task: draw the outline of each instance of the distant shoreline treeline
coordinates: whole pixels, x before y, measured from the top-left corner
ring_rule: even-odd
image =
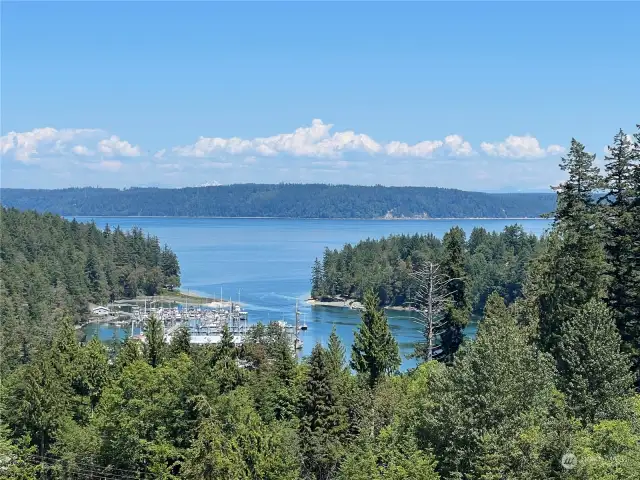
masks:
[[[237,184],[225,186],[177,188],[132,188],[123,190],[111,188],[73,188],[53,190],[4,188],[0,190],[4,205],[22,210],[33,210],[69,216],[99,216],[206,217],[238,218],[242,217],[342,219],[463,218],[537,218],[552,211],[555,206],[555,193],[515,193],[493,194],[432,187],[400,187],[306,184]]]

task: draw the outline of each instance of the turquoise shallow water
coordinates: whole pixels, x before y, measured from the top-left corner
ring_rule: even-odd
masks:
[[[309,329],[303,333],[303,355],[308,355],[316,342],[326,342],[334,323],[348,350],[360,318],[357,311],[330,307],[312,307],[304,302],[309,296],[311,267],[315,257],[321,257],[325,247],[340,248],[346,243],[354,243],[367,238],[378,238],[392,234],[432,233],[440,237],[453,226],[460,225],[468,234],[476,226],[482,226],[490,231],[499,231],[508,225],[519,223],[529,232],[540,235],[551,225],[549,220],[419,220],[413,221],[355,220],[266,219],[158,218],[128,217],[75,217],[79,221],[94,221],[99,227],[120,225],[124,230],[137,226],[169,245],[178,256],[181,268],[182,289],[217,297],[221,294],[227,299],[240,300],[249,314],[250,323],[283,319],[293,323],[296,298]],[[412,351],[414,343],[421,338],[420,329],[409,312],[388,311],[390,325],[400,345],[405,369],[414,366],[414,361],[403,358]],[[91,325],[84,331],[91,336],[97,331],[99,338],[107,340],[113,337],[113,327],[104,325]],[[471,326],[466,333],[473,336],[476,327]]]

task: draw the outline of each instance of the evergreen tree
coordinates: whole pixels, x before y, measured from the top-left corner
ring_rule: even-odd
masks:
[[[45,455],[51,444],[55,441],[57,429],[67,419],[71,412],[71,392],[65,378],[60,377],[58,373],[53,367],[54,363],[50,355],[45,355],[23,367],[10,385],[7,400],[7,411],[11,412],[9,422],[15,431],[22,435],[29,435],[34,443],[38,448],[38,455]]]
[[[29,445],[29,438],[28,436],[21,439],[20,444],[15,444],[9,437],[9,430],[0,417],[0,478],[18,480],[35,480],[39,477],[40,467],[37,462],[31,461],[36,450],[35,447]]]
[[[83,394],[89,397],[91,410],[93,412],[101,396],[102,392],[109,380],[109,370],[107,349],[95,336],[84,349],[83,348],[80,369],[80,381]]]
[[[222,329],[221,339],[219,343],[215,346],[212,362],[214,365],[219,361],[225,359],[235,359],[237,356],[237,350],[234,343],[234,338],[227,324],[225,323]]]
[[[330,479],[338,467],[342,452],[341,437],[346,427],[346,419],[338,401],[329,370],[325,351],[319,343],[312,351],[309,361],[309,371],[303,394],[300,413],[300,432],[303,460],[303,468],[309,478],[322,479]]]
[[[88,281],[88,285],[92,300],[97,303],[101,303],[107,300],[108,296],[107,282],[106,282],[104,270],[102,267],[98,254],[95,248],[91,248],[87,256],[87,260],[85,264],[85,275]]]
[[[346,361],[345,359],[346,353],[345,348],[338,335],[337,334],[335,325],[333,325],[327,346],[327,357],[328,367],[333,376],[337,378],[344,373]]]
[[[272,380],[272,384],[271,389],[274,394],[274,417],[278,420],[287,420],[295,417],[298,400],[298,394],[295,383],[296,377],[296,362],[292,350],[288,343],[282,342],[277,343],[275,355],[269,375]]]
[[[312,282],[311,297],[319,297],[323,295],[322,287],[324,282],[323,277],[322,265],[317,257],[313,264],[312,271]]]
[[[120,350],[116,359],[116,364],[118,369],[121,370],[127,366],[135,362],[144,358],[140,346],[140,342],[129,337],[126,337],[122,343]]]
[[[634,158],[634,149],[630,138],[621,129],[614,138],[613,143],[608,149],[609,153],[605,158],[605,167],[606,175],[604,179],[605,195],[599,200],[604,207],[601,211],[603,215],[605,228],[605,247],[611,280],[608,286],[607,302],[613,313],[624,344],[624,350],[631,354],[637,369],[640,359],[640,286],[636,273],[640,267],[640,258],[635,254],[638,250],[636,232],[634,232],[634,217],[640,213],[640,208],[634,210],[634,203],[639,193],[634,186],[634,169],[640,168],[640,158]]]
[[[589,425],[601,420],[621,418],[625,405],[632,389],[633,379],[629,370],[629,359],[620,352],[620,338],[610,311],[602,302],[591,300],[571,319],[563,325],[558,354],[561,379],[560,385],[567,397],[568,405],[576,417]]]
[[[164,328],[162,320],[158,319],[153,313],[147,320],[144,329],[145,340],[144,347],[145,356],[148,363],[153,367],[157,367],[162,361],[164,357],[165,346],[164,339]]]
[[[562,158],[561,169],[567,172],[569,177],[558,189],[557,207],[553,230],[547,244],[547,252],[538,260],[544,264],[538,268],[539,276],[533,280],[538,293],[540,344],[542,348],[555,354],[563,323],[571,318],[591,299],[600,299],[604,297],[606,284],[606,268],[602,237],[602,223],[596,207],[595,194],[602,185],[595,162],[595,156],[586,152],[583,145],[573,139],[568,155]]]
[[[226,323],[222,330],[221,341],[215,346],[211,362],[213,366],[214,377],[217,381],[219,385],[220,393],[228,392],[232,390],[243,383],[245,379],[244,371],[239,366],[237,362],[237,356],[238,352],[235,346],[233,336]]]
[[[176,331],[171,339],[170,347],[170,352],[172,356],[176,356],[182,353],[189,355],[191,352],[191,335],[188,326],[182,324]]]
[[[423,406],[418,422],[418,435],[424,446],[433,448],[439,461],[438,469],[444,478],[551,478],[557,464],[555,460],[565,453],[570,441],[567,435],[557,436],[565,423],[562,413],[562,406],[555,390],[553,360],[547,355],[537,351],[509,313],[503,301],[495,293],[487,303],[486,314],[480,323],[476,340],[468,344],[456,358],[453,365],[431,381],[428,389],[422,390]]]
[[[370,387],[374,387],[381,377],[395,371],[401,363],[397,343],[390,330],[384,310],[379,305],[379,298],[370,290],[365,294],[364,307],[359,328],[354,335],[354,342],[352,346],[351,367],[357,372],[366,376]]]
[[[467,291],[467,283],[465,269],[466,248],[465,233],[460,227],[455,227],[446,233],[443,240],[444,254],[442,265],[443,274],[450,281],[444,286],[445,293],[451,300],[445,311],[442,322],[440,341],[440,351],[433,354],[436,359],[451,363],[463,340],[463,331],[468,322],[470,314],[470,308]]]

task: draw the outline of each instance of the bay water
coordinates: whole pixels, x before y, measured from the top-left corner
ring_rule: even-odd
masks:
[[[74,217],[80,222],[94,221],[99,228],[119,226],[126,231],[137,225],[145,232],[159,237],[161,244],[167,244],[177,254],[181,269],[182,291],[240,302],[248,312],[250,323],[284,320],[294,324],[296,299],[308,330],[301,333],[304,344],[302,355],[308,355],[316,342],[326,343],[334,324],[349,353],[354,331],[360,320],[359,311],[344,308],[312,306],[306,303],[310,290],[311,267],[316,258],[322,258],[324,248],[339,249],[346,243],[354,244],[368,238],[376,239],[394,234],[433,234],[441,238],[452,226],[460,226],[469,235],[474,227],[479,226],[491,231],[502,231],[506,225],[520,224],[528,232],[540,235],[550,227],[551,221],[543,219],[510,220],[503,219],[411,220],[350,220],[215,218],[141,217]],[[405,357],[413,351],[415,343],[421,340],[421,329],[411,312],[387,310],[390,326],[399,344],[403,360],[402,370],[415,366],[415,361]],[[90,337],[96,334],[102,341],[113,338],[115,326],[102,324],[89,324],[83,331]],[[465,334],[475,335],[475,325],[470,325]],[[124,329],[117,334],[124,335]]]

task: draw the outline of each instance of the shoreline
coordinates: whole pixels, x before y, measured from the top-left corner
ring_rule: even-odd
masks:
[[[312,307],[316,306],[323,307],[340,308],[344,308],[354,310],[361,310],[363,305],[359,302],[353,299],[333,300],[323,301],[311,298],[308,298],[305,302]],[[416,309],[412,307],[400,306],[386,306],[382,308],[385,310],[402,311],[416,311]]]

